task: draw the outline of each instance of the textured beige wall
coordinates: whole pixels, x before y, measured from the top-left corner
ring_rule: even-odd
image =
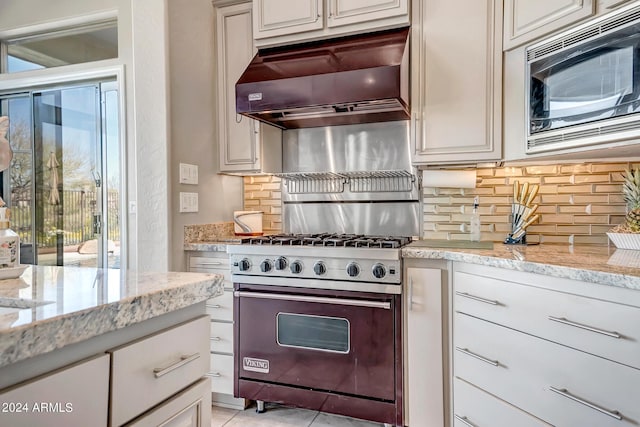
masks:
[[[504,241],[510,230],[510,217],[514,180],[540,185],[540,190],[533,202],[539,206],[540,219],[528,228],[527,238],[530,242],[590,244],[606,245],[608,241],[605,233],[612,227],[622,222],[625,214],[625,205],[622,195],[623,172],[630,167],[640,167],[638,163],[594,163],[590,164],[567,164],[477,169],[478,180],[476,189],[430,188],[426,182],[423,190],[424,238],[435,239],[469,240],[468,227],[474,196],[479,195],[482,241]],[[260,210],[264,212],[264,232],[278,232],[282,230],[280,178],[268,176],[244,177],[244,208],[248,210]]]

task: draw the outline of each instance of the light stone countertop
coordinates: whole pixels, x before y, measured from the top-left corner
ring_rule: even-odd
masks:
[[[227,252],[227,247],[230,245],[240,244],[240,239],[235,240],[237,241],[229,240],[214,241],[206,242],[184,243],[183,250],[188,251],[211,252]]]
[[[524,246],[495,243],[493,249],[462,249],[421,247],[421,241],[415,241],[401,250],[404,258],[442,259],[490,266],[513,270],[528,272],[630,289],[640,290],[640,251],[616,249],[615,247],[594,246],[540,245]]]
[[[215,274],[177,272],[159,273],[146,273],[120,270],[73,267],[29,266],[19,278],[0,280],[0,367],[113,331],[196,304],[223,293],[222,276]],[[15,308],[19,306],[32,305],[35,300],[49,303],[27,308]]]

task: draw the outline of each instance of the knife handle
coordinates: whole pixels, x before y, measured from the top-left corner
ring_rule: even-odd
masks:
[[[539,190],[539,185],[535,184],[534,184],[531,189],[531,191],[529,195],[525,204],[527,206],[529,206],[533,201],[533,200],[536,196]]]

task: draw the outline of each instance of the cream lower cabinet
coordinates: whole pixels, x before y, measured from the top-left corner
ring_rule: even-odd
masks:
[[[500,159],[502,154],[501,104],[502,100],[502,0],[469,0],[459,1],[435,0],[412,1],[412,98],[412,122],[411,131],[413,158],[415,164],[473,163]]]
[[[127,425],[127,427],[154,427],[158,426],[167,427],[211,427],[211,396],[209,392],[210,386],[210,380],[205,378],[175,396],[139,419]]]
[[[226,252],[190,252],[188,256],[189,271],[222,274],[224,278],[223,284],[225,293],[221,296],[207,301],[206,309],[211,318],[210,327],[210,370],[207,375],[211,380],[212,401],[213,405],[238,409],[245,409],[249,402],[245,399],[233,397],[234,363],[233,328],[233,286],[229,263],[229,258]]]
[[[49,426],[53,427],[86,426],[107,426],[109,387],[109,355],[103,354],[42,376],[0,392],[0,425],[18,427]]]
[[[255,120],[236,114],[235,84],[251,61],[256,52],[252,35],[252,5],[250,1],[240,3],[236,1],[214,0],[216,39],[216,87],[218,103],[216,112],[220,161],[220,172],[242,173],[279,172],[281,168],[281,131],[272,126],[264,125]]]
[[[637,392],[640,382],[640,293],[636,291],[483,266],[454,263],[453,284],[453,364],[454,388],[453,415],[454,425],[497,426],[507,425],[604,427],[640,425],[640,409]]]
[[[446,270],[436,262],[432,263],[424,261],[406,269],[404,278],[405,332],[404,340],[405,346],[405,424],[412,427],[443,427],[445,418],[445,356],[443,338],[448,336],[444,331],[446,323],[443,319],[443,298],[446,298]]]

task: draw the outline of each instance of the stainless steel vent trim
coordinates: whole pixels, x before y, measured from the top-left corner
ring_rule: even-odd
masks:
[[[611,32],[630,25],[640,18],[640,5],[636,4],[632,4],[613,13],[594,20],[587,23],[564,32],[546,40],[531,46],[526,49],[527,61],[529,62],[540,59],[544,57],[583,42],[587,40],[603,36]]]
[[[530,137],[527,142],[527,153],[536,153],[544,151],[549,151],[557,149],[579,147],[593,145],[599,143],[603,139],[611,135],[619,135],[622,133],[632,133],[632,136],[640,136],[640,117],[633,120],[620,121],[606,125],[593,126],[589,128],[578,130],[571,130],[567,129],[563,132],[559,132],[553,135],[537,137]]]

